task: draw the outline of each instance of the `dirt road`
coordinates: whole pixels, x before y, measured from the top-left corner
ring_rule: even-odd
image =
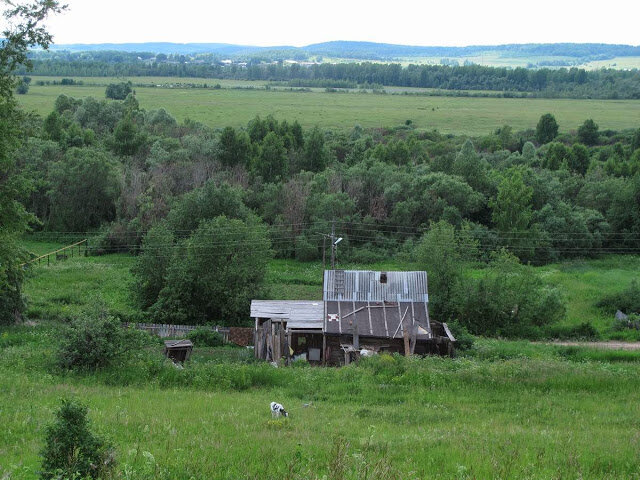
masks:
[[[569,346],[588,347],[602,349],[629,350],[640,350],[640,342],[622,342],[618,341],[598,342],[581,342],[561,341],[556,342],[551,342],[548,344],[552,345]]]

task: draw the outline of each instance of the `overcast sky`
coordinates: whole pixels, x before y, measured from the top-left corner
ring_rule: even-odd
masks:
[[[513,43],[588,42],[640,44],[640,31],[638,27],[640,0],[611,0],[604,2],[588,0],[537,0],[526,2],[510,0],[446,0],[430,1],[324,0],[313,2],[302,0],[218,1],[176,0],[67,0],[69,11],[49,21],[49,27],[55,38],[55,43],[115,43],[160,41],[181,43],[196,42],[214,42],[253,45],[291,45],[298,46],[333,40],[357,40],[416,45],[465,45]]]

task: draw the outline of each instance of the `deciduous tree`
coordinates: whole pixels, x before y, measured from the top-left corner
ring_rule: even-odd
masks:
[[[3,38],[0,42],[0,323],[8,323],[19,317],[23,307],[21,288],[22,282],[22,270],[19,266],[24,257],[22,250],[18,247],[17,239],[27,228],[33,217],[27,213],[20,200],[29,189],[29,185],[17,170],[12,154],[20,143],[21,127],[23,117],[17,107],[13,94],[16,83],[14,72],[22,65],[29,67],[28,51],[31,47],[38,46],[46,49],[53,39],[42,25],[42,21],[50,14],[59,12],[61,8],[58,2],[53,0],[36,0],[28,4],[15,4],[4,2],[11,7],[3,13],[9,24],[3,33]]]
[[[557,136],[558,132],[558,125],[555,118],[552,114],[549,113],[542,115],[536,127],[536,141],[540,144],[545,144],[550,142]]]

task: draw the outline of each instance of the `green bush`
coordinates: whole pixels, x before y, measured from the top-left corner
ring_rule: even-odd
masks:
[[[87,416],[87,407],[73,401],[63,400],[61,407],[56,413],[56,420],[46,428],[45,445],[41,453],[43,460],[40,475],[42,479],[68,479],[83,478],[97,479],[108,477],[115,466],[115,460],[114,451],[107,442],[90,431]]]
[[[628,314],[631,313],[640,313],[640,285],[636,279],[633,279],[628,288],[618,293],[606,296],[597,302],[596,306],[604,310],[608,313],[614,314],[618,309]]]
[[[592,324],[588,322],[584,322],[578,325],[570,326],[552,325],[544,330],[544,337],[551,338],[562,340],[574,339],[579,340],[596,340],[601,338],[600,334]]]
[[[57,363],[61,368],[70,369],[98,369],[110,366],[124,358],[127,353],[139,349],[148,338],[147,334],[139,330],[123,328],[118,318],[102,313],[86,314],[74,320],[65,333],[57,351]]]
[[[566,311],[564,300],[558,291],[546,285],[531,267],[520,264],[514,256],[503,251],[497,253],[489,266],[478,279],[466,279],[458,293],[458,319],[471,333],[488,336],[500,336],[510,338],[518,338],[539,339],[543,337],[543,330],[545,326],[557,323],[564,318]]]
[[[456,340],[455,348],[459,351],[465,351],[470,350],[473,346],[475,342],[475,337],[469,332],[465,326],[455,321],[451,322],[448,322],[447,325],[452,333]]]
[[[197,328],[189,333],[187,337],[193,342],[194,346],[201,347],[216,347],[224,345],[223,337],[217,332],[209,328]]]

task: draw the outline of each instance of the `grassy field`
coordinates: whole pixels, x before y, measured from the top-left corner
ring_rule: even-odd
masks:
[[[554,113],[562,131],[575,130],[586,118],[593,118],[601,129],[615,129],[636,128],[640,122],[640,101],[619,100],[523,99],[436,97],[363,93],[328,93],[323,91],[297,92],[278,90],[221,88],[223,89],[136,87],[136,93],[142,107],[146,109],[164,108],[179,120],[190,118],[213,127],[243,126],[257,114],[264,116],[272,113],[277,119],[297,120],[305,127],[316,125],[327,128],[349,129],[358,124],[364,127],[388,127],[402,124],[411,119],[417,129],[436,129],[447,133],[477,135],[484,135],[507,123],[516,129],[534,128],[540,116],[545,113]],[[63,86],[59,85],[40,86],[32,84],[28,94],[18,98],[24,108],[46,116],[50,112],[58,95],[63,94],[79,98],[90,96],[104,98],[104,85]],[[135,82],[149,82],[149,78],[131,78]],[[196,83],[204,80],[188,79],[174,80]],[[171,79],[164,78],[162,83],[170,83]],[[219,81],[208,79],[208,83],[213,84]],[[95,79],[102,82],[106,79]]]
[[[55,367],[56,349],[62,334],[60,322],[101,304],[124,314],[136,310],[130,296],[132,256],[118,254],[99,257],[79,257],[32,268],[25,286],[35,327],[0,327],[0,409],[4,425],[0,432],[0,479],[37,479],[44,432],[62,398],[78,399],[88,405],[94,429],[111,440],[117,452],[117,479],[381,479],[634,479],[640,479],[640,351],[617,351],[482,339],[456,359],[440,358],[411,359],[383,356],[342,368],[277,368],[253,360],[250,349],[196,348],[192,359],[182,371],[163,361],[161,342],[151,340],[146,349],[105,370],[80,373],[63,372]],[[562,289],[569,301],[569,324],[589,320],[605,331],[608,319],[592,306],[602,295],[625,287],[640,270],[640,257],[612,256],[594,260],[565,262],[539,268],[546,280]],[[267,279],[273,298],[321,298],[322,264],[275,260],[269,264]],[[416,265],[392,261],[373,265],[340,265],[345,268],[408,269]],[[291,414],[289,419],[272,420],[268,408],[270,401],[282,402]],[[61,244],[25,241],[25,248],[41,254]]]
[[[52,261],[50,266],[33,266],[23,290],[29,301],[28,316],[37,319],[68,319],[99,301],[114,311],[126,315],[133,313],[136,309],[130,293],[134,280],[129,270],[135,261],[134,257],[122,254],[93,257],[70,258],[64,261]],[[613,322],[613,313],[603,312],[594,305],[604,296],[626,289],[633,278],[640,280],[640,256],[608,256],[597,259],[568,261],[537,268],[547,282],[559,288],[566,298],[567,310],[566,325],[575,325],[585,322],[591,323],[606,337],[611,334],[610,329]],[[322,262],[299,262],[291,260],[272,260],[269,265],[266,280],[272,299],[308,299],[313,300],[322,298]],[[384,263],[364,265],[341,264],[341,268],[354,268],[380,270],[419,270],[419,265],[391,260]],[[24,245],[29,250],[41,254],[58,248],[63,244],[25,241]]]
[[[341,369],[305,368],[277,368],[252,362],[248,353],[231,354],[216,349],[196,349],[193,360],[181,371],[162,361],[160,345],[149,347],[142,359],[90,374],[65,373],[52,366],[60,328],[53,323],[35,327],[0,327],[0,408],[4,425],[0,433],[0,478],[37,479],[45,425],[50,423],[61,398],[76,398],[89,406],[93,428],[113,442],[118,462],[116,478],[129,479],[467,479],[486,478],[507,479],[640,479],[640,361],[640,354],[630,352],[614,361],[579,356],[580,350],[484,340],[467,356],[453,360],[439,358],[411,359],[383,356]],[[267,406],[276,399],[290,411],[289,419],[272,420]]]

